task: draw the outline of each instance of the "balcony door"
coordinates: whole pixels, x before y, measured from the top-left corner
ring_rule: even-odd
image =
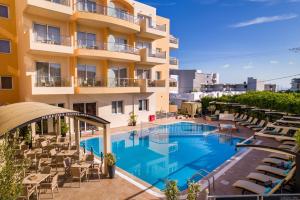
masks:
[[[89,12],[96,13],[97,10],[96,9],[97,6],[95,1],[91,0],[79,0],[77,4],[77,9],[80,11],[85,11]]]
[[[97,49],[95,48],[97,48],[96,35],[95,33],[79,32],[77,34],[77,44],[79,48]]]
[[[137,69],[136,72],[136,78],[139,79],[151,79],[150,76],[151,73],[149,69]]]
[[[58,45],[62,44],[61,43],[60,29],[61,28],[48,25],[44,25],[35,23],[33,28],[34,28],[33,32],[34,32],[35,39],[37,42],[48,43]]]
[[[96,103],[77,103],[73,104],[73,110],[84,113],[95,116],[97,115],[96,108]],[[83,131],[88,131],[95,130],[96,128],[96,127],[92,125],[82,121],[80,121],[80,130]]]
[[[127,85],[128,84],[127,73],[127,68],[123,67],[113,67],[108,70],[108,83],[109,87],[123,87]]]
[[[36,62],[36,78],[37,78],[36,82],[38,87],[50,87],[61,86],[61,68],[60,64],[56,63],[38,62]]]
[[[96,86],[96,66],[91,65],[79,64],[78,64],[77,68],[78,84],[81,86]]]
[[[120,37],[116,37],[113,35],[109,35],[108,40],[108,50],[111,51],[122,51],[120,52],[127,50],[128,40],[126,38]]]

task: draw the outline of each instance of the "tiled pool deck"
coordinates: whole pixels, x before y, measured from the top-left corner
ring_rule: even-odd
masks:
[[[67,183],[63,185],[58,193],[55,193],[55,199],[61,200],[102,199],[107,199],[111,200],[120,199],[159,199],[159,198],[144,191],[121,177],[118,176],[114,179],[106,179],[94,180],[87,182],[83,182],[80,189],[77,183]],[[244,157],[239,157],[239,153],[237,156],[231,163],[235,163],[229,168],[227,163],[220,167],[216,171],[211,174],[218,178],[215,181],[215,186],[214,190],[211,190],[211,194],[216,195],[228,195],[241,194],[242,191],[231,186],[236,180],[243,179],[251,172],[254,172],[257,165],[261,164],[261,160],[271,153],[257,150],[249,150],[242,153]],[[127,132],[133,130],[140,130],[141,128],[145,128],[153,126],[153,124],[146,123],[141,126],[133,127],[127,127],[111,128],[111,134],[115,134]],[[161,124],[172,123],[182,121],[193,121],[199,123],[205,123],[217,125],[221,122],[209,122],[202,119],[198,119],[178,120],[174,119],[167,119],[156,121],[155,124]],[[252,131],[243,127],[239,127],[239,133],[233,133],[234,136],[247,138],[253,135]],[[260,144],[266,144],[270,146],[277,146],[280,144],[272,139],[268,139],[260,137],[256,139],[262,143]],[[39,199],[46,199],[52,196],[48,195],[42,194]],[[144,184],[144,183],[133,177],[132,178],[137,182]],[[199,197],[199,199],[204,199],[204,194]],[[83,137],[90,137],[93,135],[86,135]],[[125,173],[127,176],[131,175]]]

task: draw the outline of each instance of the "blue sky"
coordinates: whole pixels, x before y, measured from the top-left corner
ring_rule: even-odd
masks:
[[[267,80],[287,75],[291,75],[300,73],[300,54],[288,50],[294,47],[300,47],[300,0],[139,0],[142,2],[156,7],[159,15],[167,17],[171,19],[171,33],[180,39],[180,49],[172,51],[171,55],[180,58],[180,68],[187,69],[200,69],[206,72],[219,72],[221,77],[221,81],[231,83],[245,81],[248,76],[253,76],[263,80]],[[276,81],[281,87],[290,87],[290,78]]]

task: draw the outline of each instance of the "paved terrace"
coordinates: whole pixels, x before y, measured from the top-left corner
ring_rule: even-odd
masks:
[[[78,183],[70,183],[68,182],[61,186],[59,193],[55,193],[55,199],[60,200],[103,199],[160,199],[139,188],[127,181],[117,176],[115,179],[108,179],[92,180],[88,182],[83,182],[80,189]],[[215,190],[210,193],[214,195],[228,195],[241,194],[241,190],[231,186],[236,180],[243,179],[251,172],[254,172],[257,165],[262,164],[261,160],[271,153],[257,150],[251,150],[242,158],[238,157],[234,159],[232,159],[237,161],[232,167],[221,173],[228,163],[224,164],[211,174],[218,177],[215,182]],[[111,134],[118,134],[134,130],[140,130],[141,126],[137,126],[135,127],[127,127],[111,128]],[[239,133],[233,133],[234,136],[247,138],[253,135],[252,131],[243,127],[239,127]],[[274,140],[260,137],[256,139],[262,142],[260,143],[272,146],[277,146],[280,144]],[[183,121],[192,121],[200,123],[206,123],[214,125],[218,125],[221,122],[210,122],[203,119],[189,119]],[[183,120],[171,119],[157,120],[154,124],[161,124],[172,123],[181,121]],[[148,123],[144,123],[141,128],[151,127],[155,125]],[[49,198],[49,194],[42,194],[39,198],[44,199]],[[95,133],[94,135],[84,135],[84,137],[89,137],[99,135],[99,133]],[[136,178],[132,178],[140,183],[144,183]],[[204,194],[201,194],[200,199],[204,199]]]

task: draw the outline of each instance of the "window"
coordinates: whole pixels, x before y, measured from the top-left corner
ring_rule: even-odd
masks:
[[[37,84],[38,87],[46,87],[61,86],[61,68],[60,64],[54,63],[40,62],[36,62]]]
[[[136,72],[136,78],[139,79],[150,79],[150,70],[146,69],[137,69]]]
[[[156,73],[156,80],[161,80],[161,73],[162,72],[158,71]]]
[[[59,45],[61,44],[60,32],[60,28],[58,27],[50,26],[48,25],[34,24],[34,34],[36,42],[47,43]]]
[[[73,110],[84,113],[95,116],[98,115],[96,113],[97,108],[96,103],[74,103],[73,106]],[[96,128],[96,127],[92,125],[82,121],[80,121],[80,130],[84,131],[95,130]]]
[[[149,100],[147,99],[142,99],[144,100],[139,100],[139,111],[148,111],[149,109],[149,105],[148,107],[149,103]]]
[[[112,113],[115,114],[123,114],[123,101],[112,101]]]
[[[79,84],[79,85],[84,86],[95,86],[96,76],[96,66],[90,65],[78,64],[77,69],[77,73]]]
[[[12,89],[12,77],[7,76],[4,76],[0,77],[0,89]]]
[[[0,5],[0,17],[7,18],[8,18],[9,13],[8,8],[8,6],[2,5]]]
[[[77,43],[78,47],[82,48],[97,49],[96,38],[96,34],[94,33],[78,32],[77,36],[78,40],[77,38]]]
[[[10,53],[11,51],[11,49],[10,40],[2,40],[4,39],[0,40],[0,53]]]

